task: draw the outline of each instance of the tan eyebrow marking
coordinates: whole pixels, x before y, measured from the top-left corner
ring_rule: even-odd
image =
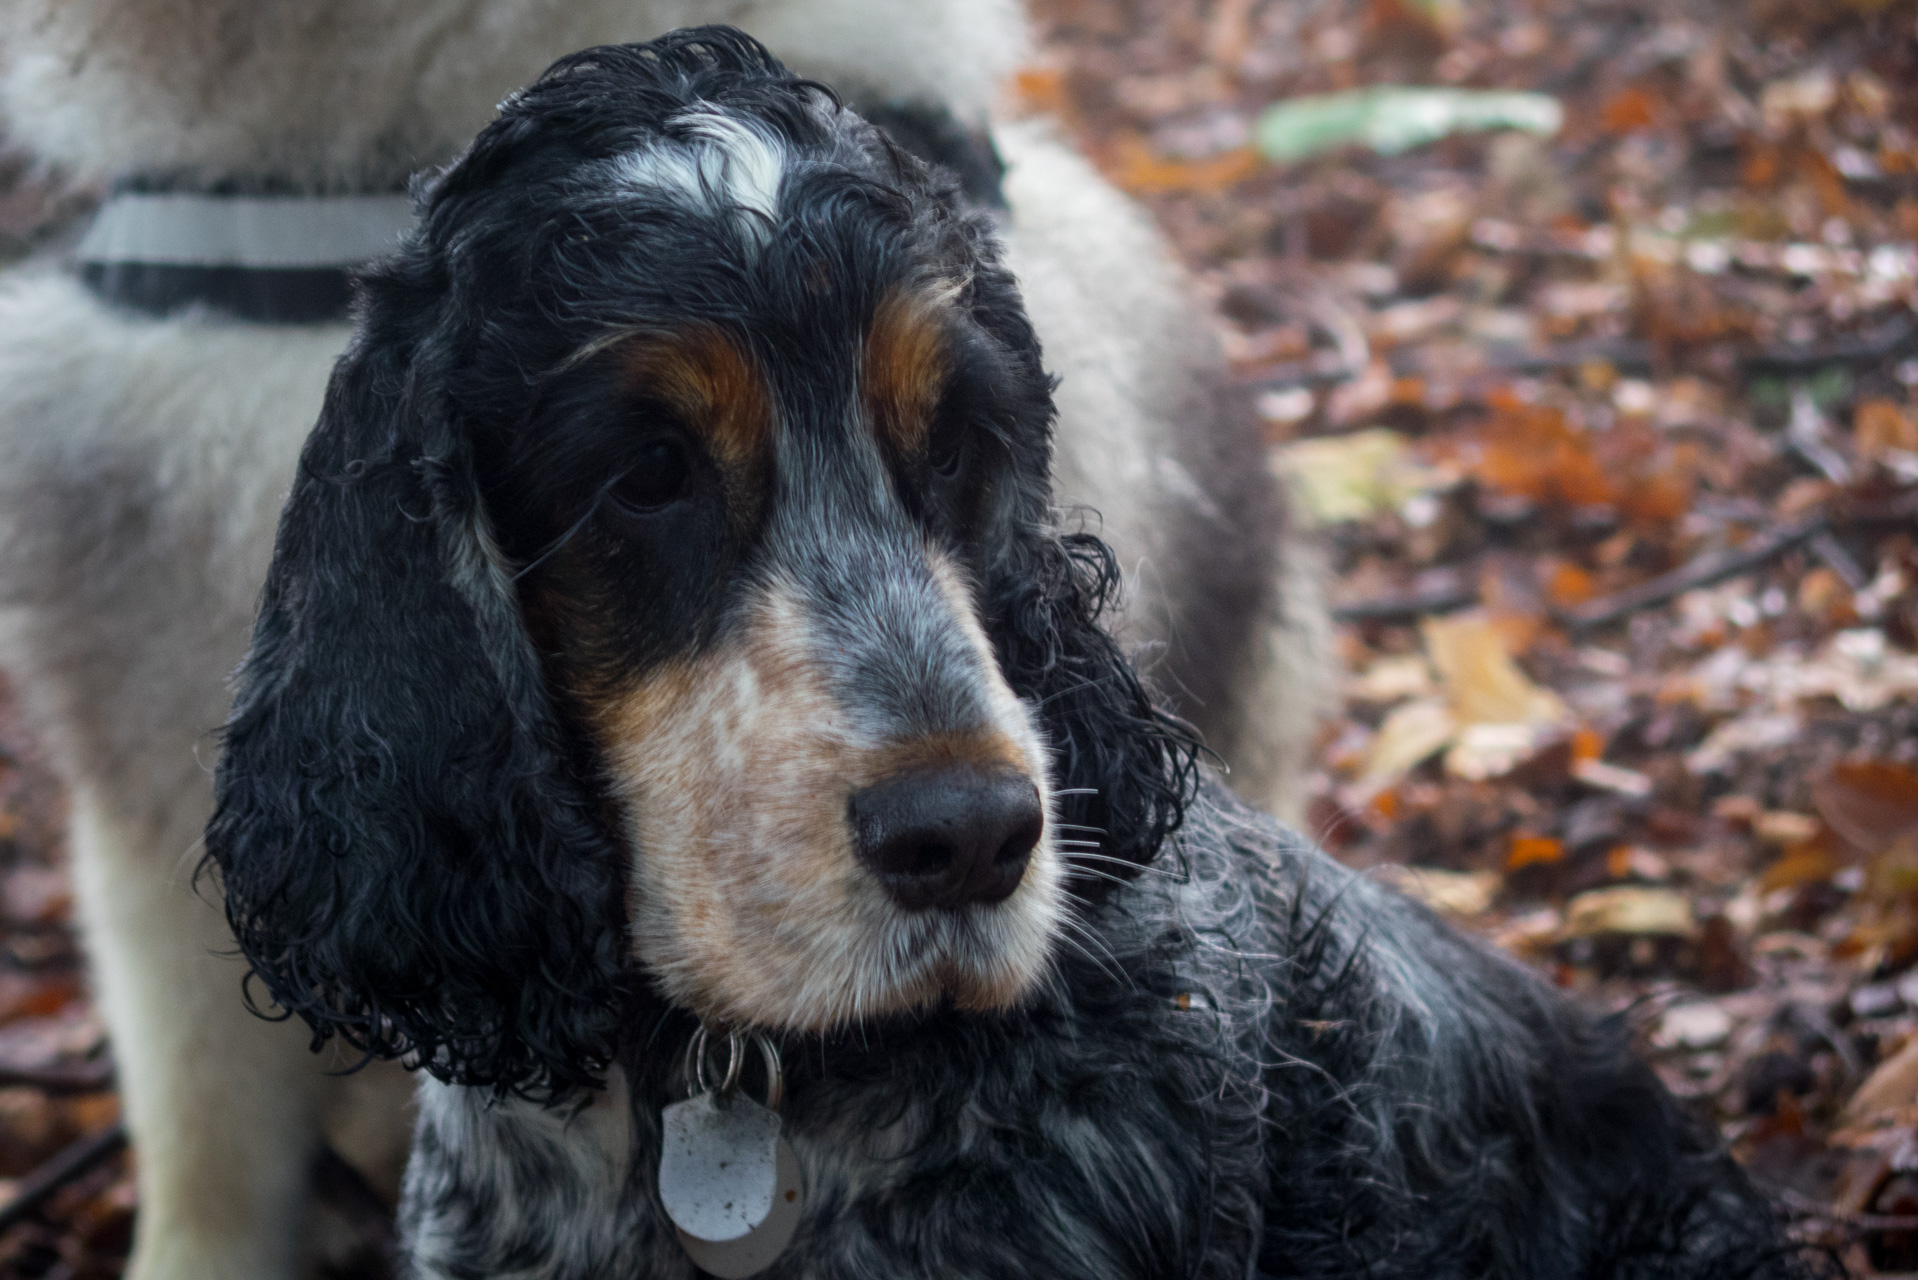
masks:
[[[932,417],[950,373],[947,303],[953,291],[915,292],[898,287],[886,295],[875,310],[862,355],[861,392],[869,419],[880,439],[909,456],[923,450]]]
[[[756,471],[769,457],[772,444],[773,398],[769,387],[752,357],[718,329],[702,325],[674,332],[645,334],[629,341],[624,363],[629,389],[659,398],[705,442],[715,460],[731,472]]]

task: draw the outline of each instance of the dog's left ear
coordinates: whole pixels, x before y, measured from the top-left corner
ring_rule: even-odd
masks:
[[[1080,826],[1070,836],[1097,835],[1099,854],[1076,878],[1075,892],[1086,898],[1097,897],[1114,876],[1129,877],[1153,860],[1180,825],[1198,782],[1200,749],[1189,727],[1159,707],[1100,619],[1115,602],[1121,575],[1111,548],[1092,534],[1029,528],[1016,542],[988,606],[1001,667],[1014,691],[1037,711],[1052,751],[1057,819]]]
[[[1200,748],[1192,728],[1156,705],[1147,687],[1103,623],[1117,605],[1123,578],[1111,547],[1091,533],[1059,530],[1050,490],[1054,380],[1044,373],[1042,349],[988,221],[971,218],[946,228],[965,243],[968,315],[993,339],[1012,370],[989,414],[1021,480],[1006,492],[1005,537],[982,574],[982,604],[1002,672],[1015,693],[1038,714],[1050,749],[1056,820],[1074,825],[1067,835],[1097,839],[1096,854],[1065,856],[1075,870],[1073,890],[1080,898],[1095,899],[1117,878],[1129,878],[1154,859],[1180,826],[1198,785]]]
[[[450,1081],[547,1095],[592,1082],[613,1053],[624,945],[618,860],[587,793],[566,763],[508,573],[492,544],[474,481],[470,443],[445,408],[446,380],[459,335],[434,332],[437,284],[421,258],[409,277],[404,261],[374,273],[356,343],[337,369],[284,512],[251,649],[241,668],[206,842],[240,946],[274,1003],[309,1022],[317,1043],[335,1034],[374,1055],[403,1057]]]

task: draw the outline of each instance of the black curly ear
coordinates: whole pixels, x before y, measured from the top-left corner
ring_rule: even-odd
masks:
[[[1158,707],[1100,619],[1115,599],[1121,573],[1112,550],[1093,534],[1036,531],[1016,546],[991,609],[1001,668],[1015,691],[1037,708],[1052,749],[1059,820],[1099,831],[1100,861],[1086,863],[1075,876],[1074,892],[1094,898],[1115,874],[1125,878],[1152,861],[1180,825],[1198,783],[1200,747],[1188,726]]]
[[[317,1044],[336,1034],[374,1055],[408,1057],[445,1080],[543,1095],[592,1082],[613,1051],[623,948],[619,862],[584,789],[566,768],[534,653],[476,495],[468,444],[439,405],[449,340],[423,333],[434,309],[422,302],[382,306],[405,272],[384,268],[355,346],[336,371],[285,510],[251,650],[241,669],[206,842],[240,946],[274,1002],[310,1023]]]

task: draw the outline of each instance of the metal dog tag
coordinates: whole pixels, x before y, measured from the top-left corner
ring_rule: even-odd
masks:
[[[715,1093],[707,1092],[662,1109],[663,1139],[658,1185],[662,1203],[669,1217],[682,1232],[700,1241],[720,1243],[738,1240],[767,1221],[773,1209],[778,1180],[777,1160],[781,1122],[776,1112],[736,1094],[721,1106]]]
[[[719,1280],[744,1280],[768,1268],[781,1255],[795,1234],[803,1208],[800,1169],[794,1152],[782,1136],[776,1143],[776,1188],[771,1212],[762,1223],[737,1240],[720,1243],[699,1239],[682,1228],[678,1232],[679,1242],[695,1265]]]

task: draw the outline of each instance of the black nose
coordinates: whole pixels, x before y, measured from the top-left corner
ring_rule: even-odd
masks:
[[[1034,782],[1020,773],[953,766],[897,774],[852,795],[849,807],[858,852],[896,903],[907,910],[948,909],[1003,900],[1016,889],[1043,829],[1043,814]]]

